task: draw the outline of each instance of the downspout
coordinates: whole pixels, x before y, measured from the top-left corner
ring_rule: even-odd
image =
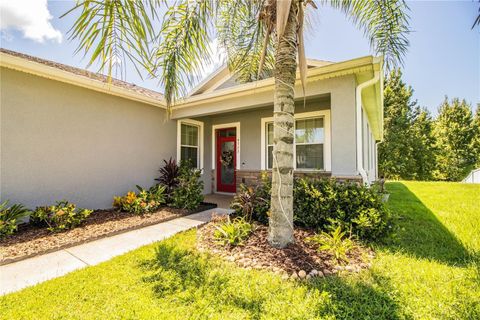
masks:
[[[369,185],[368,177],[366,172],[363,166],[363,160],[362,156],[363,152],[363,147],[362,124],[362,91],[367,87],[373,85],[380,80],[380,72],[375,70],[373,78],[367,81],[360,84],[356,87],[356,127],[357,149],[357,171],[361,176],[364,184]]]
[[[375,167],[375,174],[376,172],[375,179],[377,180],[379,179],[378,162],[378,149],[379,145],[384,141],[376,141],[375,144],[375,152],[376,156]]]

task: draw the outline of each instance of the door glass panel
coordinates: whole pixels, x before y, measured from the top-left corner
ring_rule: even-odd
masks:
[[[221,151],[220,155],[221,169],[221,183],[225,185],[232,185],[235,183],[234,178],[234,141],[226,141],[221,143]]]
[[[222,137],[232,137],[236,136],[236,128],[231,128],[227,129],[223,129],[219,131],[219,136]]]

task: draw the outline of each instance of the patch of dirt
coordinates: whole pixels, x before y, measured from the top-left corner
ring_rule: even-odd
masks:
[[[203,204],[193,212],[188,210],[168,208],[163,208],[153,213],[138,215],[130,213],[116,211],[112,209],[106,210],[97,210],[92,213],[82,225],[73,229],[57,233],[53,233],[44,228],[39,228],[34,226],[28,225],[19,226],[18,232],[12,235],[0,240],[0,265],[22,260],[29,257],[54,251],[80,244],[108,236],[155,224],[212,208],[217,206],[210,204]]]
[[[220,256],[240,267],[248,269],[266,269],[282,275],[283,279],[308,279],[319,276],[326,276],[342,272],[359,272],[370,267],[374,254],[371,249],[363,247],[358,244],[347,254],[348,263],[339,264],[328,252],[318,251],[314,244],[307,242],[305,239],[316,234],[311,230],[296,228],[294,232],[295,242],[283,249],[277,249],[270,246],[267,239],[268,231],[267,226],[256,224],[254,230],[248,239],[240,246],[224,246],[214,241],[215,221],[199,228],[197,246],[200,251],[207,251]]]

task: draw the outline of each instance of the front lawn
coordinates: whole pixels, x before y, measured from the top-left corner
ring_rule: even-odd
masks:
[[[480,186],[454,183],[392,182],[386,185],[391,194],[388,206],[399,215],[396,236],[385,244],[375,244],[377,255],[370,270],[359,273],[320,278],[307,282],[283,281],[281,277],[265,271],[245,270],[213,257],[197,253],[194,248],[196,237],[195,231],[189,231],[162,242],[147,246],[99,265],[74,272],[66,276],[0,298],[0,319],[203,319],[309,319],[313,318],[342,319],[388,319],[407,318],[430,319],[480,319]]]

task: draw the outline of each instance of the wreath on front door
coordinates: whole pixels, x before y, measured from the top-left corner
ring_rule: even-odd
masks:
[[[228,167],[233,165],[233,163],[234,155],[233,150],[228,150],[222,152],[220,161],[223,166]]]

